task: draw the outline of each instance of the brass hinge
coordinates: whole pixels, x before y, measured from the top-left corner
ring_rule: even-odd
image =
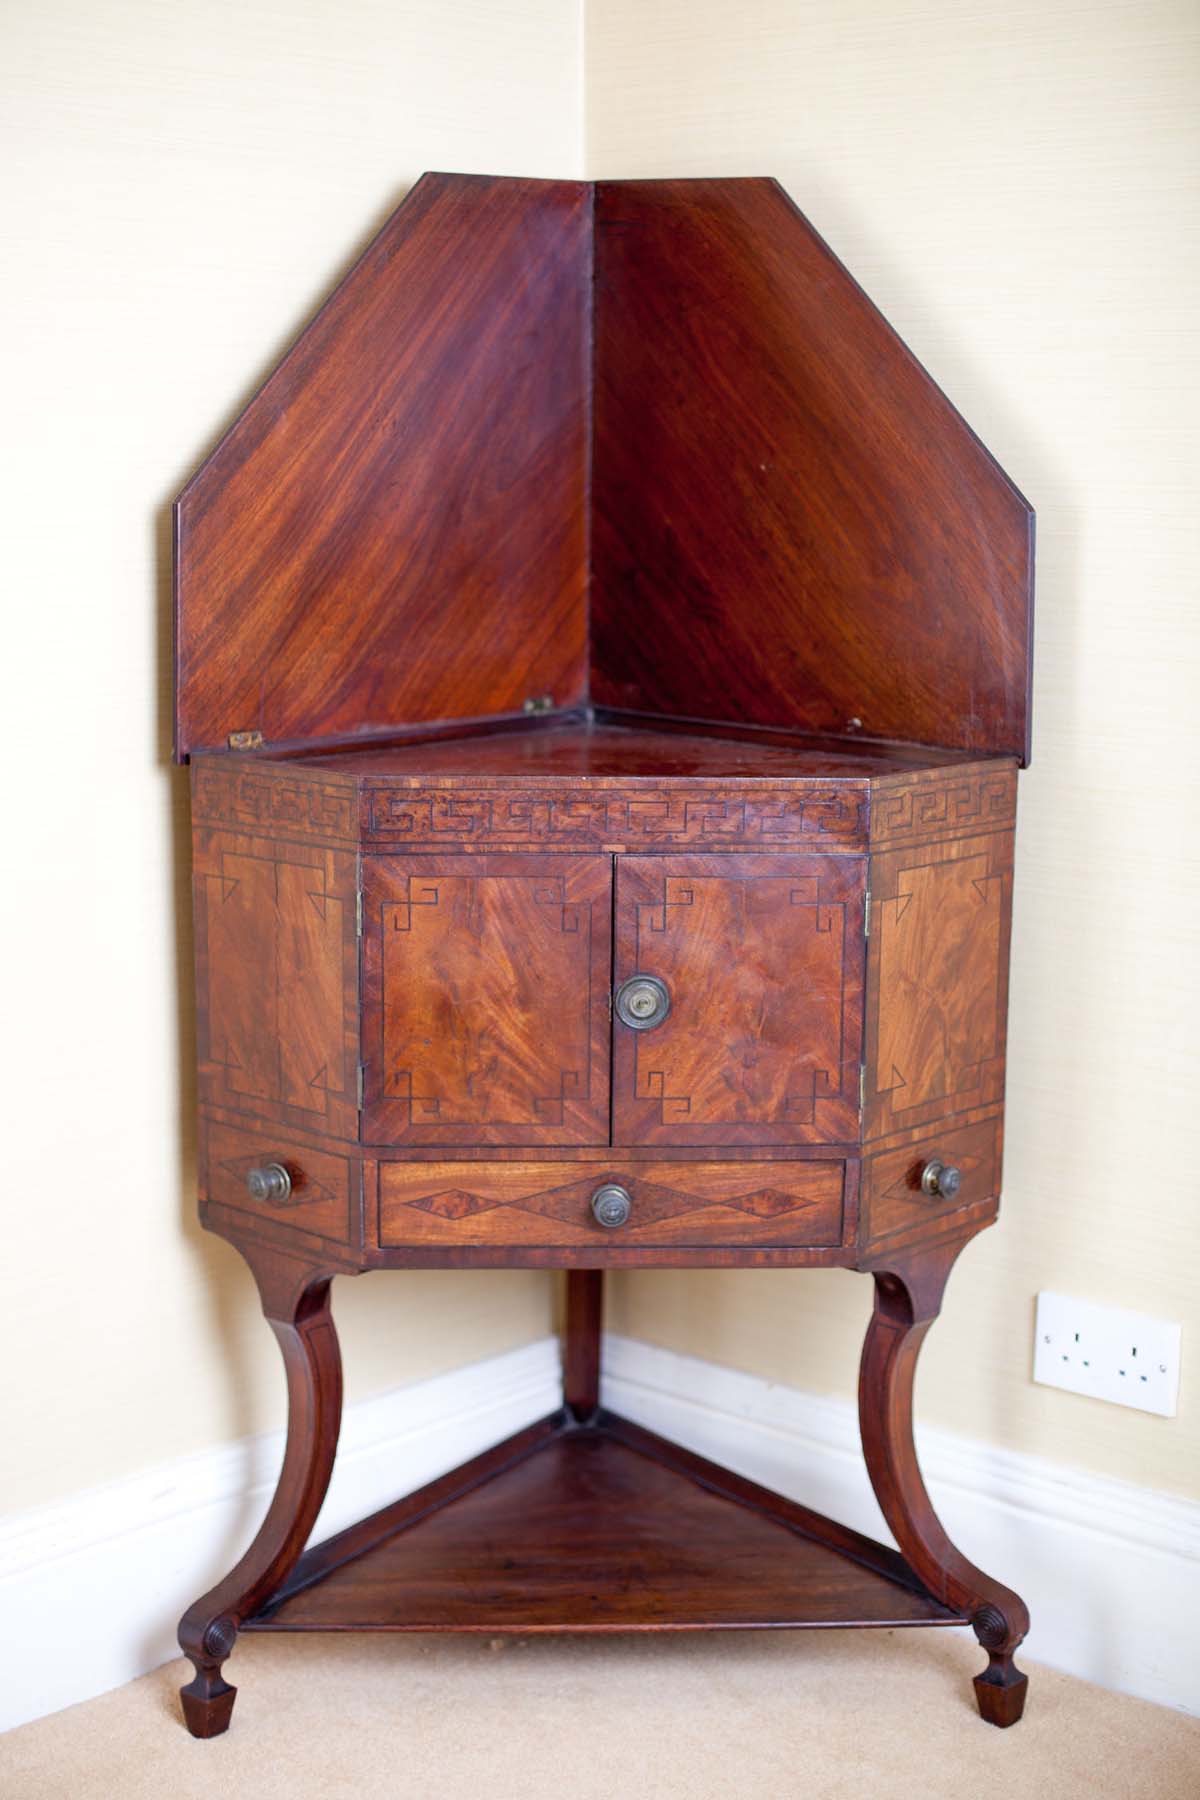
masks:
[[[245,730],[228,733],[227,746],[232,750],[252,750],[264,747],[264,739],[261,730]]]
[[[357,1067],[356,1087],[357,1107],[360,1112],[363,1110],[365,1085],[365,1065],[360,1062]]]
[[[530,696],[523,701],[523,712],[527,714],[538,714],[552,711],[554,706],[553,696],[549,694]]]
[[[866,1078],[867,1072],[865,1064],[860,1064],[859,1083],[859,1110],[861,1114],[865,1109],[866,1083]]]
[[[864,921],[863,925],[864,937],[869,937],[870,933],[871,899],[871,893],[868,888],[865,892],[864,905]]]
[[[356,890],[356,937],[361,938],[363,934],[363,898],[362,889]]]

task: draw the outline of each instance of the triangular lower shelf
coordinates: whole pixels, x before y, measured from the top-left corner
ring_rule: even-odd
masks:
[[[509,1632],[960,1624],[968,1617],[929,1595],[898,1554],[606,1412],[580,1427],[564,1412],[544,1419],[446,1476],[304,1554],[286,1586],[244,1630],[440,1630]]]

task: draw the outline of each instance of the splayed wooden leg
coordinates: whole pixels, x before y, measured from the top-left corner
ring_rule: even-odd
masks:
[[[331,1272],[294,1257],[256,1245],[238,1244],[258,1283],[265,1314],[279,1342],[284,1359],[288,1393],[288,1427],[284,1462],[272,1504],[256,1538],[231,1573],[187,1610],[179,1626],[179,1643],[195,1669],[194,1679],[181,1690],[182,1712],[190,1734],[210,1738],[227,1730],[237,1689],[223,1680],[222,1667],[234,1647],[242,1621],[257,1611],[288,1573],[302,1551],[324,1499],[333,1465],[341,1419],[342,1389],[339,1347],[329,1307]]]
[[[865,1461],[880,1508],[905,1558],[927,1588],[944,1603],[970,1612],[973,1629],[990,1656],[987,1669],[974,1681],[979,1710],[985,1721],[1003,1727],[1017,1723],[1024,1706],[1028,1678],[1013,1663],[1013,1654],[1028,1630],[1028,1612],[1020,1597],[976,1568],[954,1546],[932,1507],[919,1466],[913,1436],[912,1396],[917,1359],[926,1333],[939,1311],[949,1271],[968,1238],[960,1238],[918,1251],[910,1250],[881,1261],[873,1268],[876,1292],[874,1312],[863,1346],[858,1403]]]

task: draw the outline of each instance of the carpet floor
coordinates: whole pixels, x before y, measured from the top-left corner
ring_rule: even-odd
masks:
[[[337,1796],[386,1800],[769,1800],[929,1800],[992,1792],[1017,1800],[1196,1800],[1200,1793],[1200,1721],[1032,1665],[1027,1718],[1008,1732],[989,1727],[976,1716],[969,1679],[981,1664],[974,1642],[941,1630],[606,1638],[262,1637],[243,1640],[227,1670],[240,1687],[229,1734],[208,1742],[192,1741],[179,1722],[176,1693],[185,1665],[175,1662],[121,1689],[0,1737],[0,1796],[17,1800],[322,1800]]]

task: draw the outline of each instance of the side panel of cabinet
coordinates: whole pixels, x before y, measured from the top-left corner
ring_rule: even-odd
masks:
[[[349,851],[197,825],[194,837],[193,879],[196,940],[200,1094],[203,1101],[225,1109],[351,1140],[357,1137],[357,1020],[356,857]]]
[[[671,1009],[663,1023],[642,1032],[614,1021],[614,1143],[804,1145],[855,1141],[859,1130],[858,1089],[862,1035],[864,858],[780,855],[618,858],[616,982],[637,973],[659,977],[671,995]]]
[[[611,860],[608,856],[496,855],[368,858],[364,864],[364,1136],[370,1142],[454,1146],[606,1143],[608,1137]]]
[[[1004,1082],[1013,841],[1009,831],[902,847],[871,857],[872,920],[868,969],[864,1136],[867,1140],[943,1120],[1003,1099]]]

